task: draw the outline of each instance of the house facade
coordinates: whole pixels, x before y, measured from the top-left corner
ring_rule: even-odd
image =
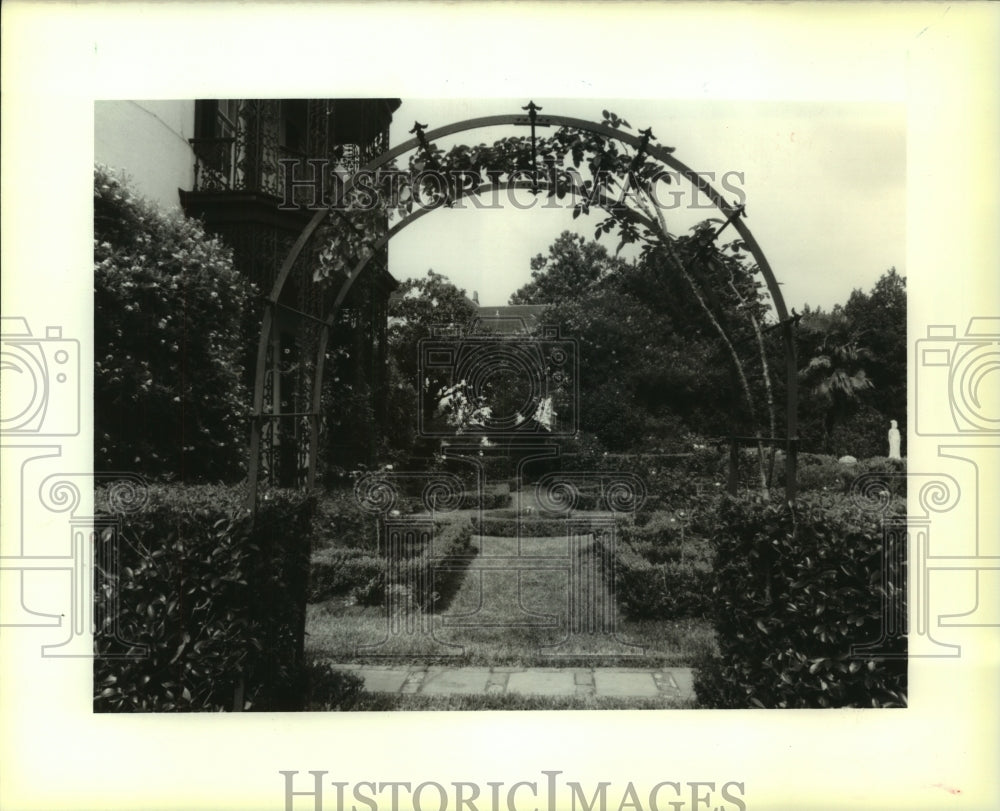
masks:
[[[202,99],[198,100],[104,101],[95,103],[95,161],[124,173],[136,191],[166,209],[179,207],[186,215],[202,220],[207,232],[218,236],[232,249],[235,267],[266,297],[271,292],[283,261],[314,212],[304,205],[284,206],[286,178],[309,178],[313,161],[348,173],[379,155],[389,147],[389,127],[399,99]],[[284,487],[302,482],[312,453],[331,469],[373,463],[382,414],[388,297],[397,284],[388,271],[386,251],[378,256],[338,310],[328,349],[323,427],[319,447],[309,447],[308,412],[320,323],[330,317],[337,285],[317,283],[317,246],[311,246],[299,259],[278,299],[264,382],[265,437],[261,462],[264,479]],[[253,390],[261,304],[246,327],[246,385]],[[291,197],[299,201],[300,188]]]

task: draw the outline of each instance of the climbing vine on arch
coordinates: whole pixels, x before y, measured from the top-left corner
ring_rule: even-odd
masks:
[[[561,125],[549,136],[539,136],[534,125],[545,126],[532,103],[527,108],[531,133],[475,145],[459,144],[446,150],[426,138],[423,125],[414,125],[417,144],[402,170],[394,161],[370,173],[359,173],[347,194],[333,208],[321,232],[316,277],[346,289],[394,231],[429,210],[460,204],[470,195],[513,189],[548,198],[548,204],[571,207],[573,217],[596,215],[594,239],[617,238],[616,253],[631,245],[637,246],[639,259],[682,281],[696,305],[701,319],[724,349],[739,386],[749,429],[758,439],[758,470],[761,489],[765,494],[769,477],[761,438],[777,436],[774,389],[766,344],[768,307],[757,272],[740,238],[721,246],[715,243],[725,229],[745,213],[741,206],[728,206],[726,219],[706,220],[686,235],[672,232],[663,202],[682,181],[681,174],[662,160],[674,150],[657,144],[651,130],[642,131],[627,144],[606,132],[632,130],[629,123],[612,112],[603,111],[603,133]],[[763,381],[763,405],[750,382],[753,373]],[[743,316],[738,324],[730,315],[735,310]]]

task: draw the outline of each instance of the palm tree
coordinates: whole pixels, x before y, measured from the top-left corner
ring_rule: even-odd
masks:
[[[858,345],[856,337],[842,333],[843,324],[838,323],[825,332],[816,353],[800,373],[800,377],[811,393],[823,406],[823,443],[826,453],[832,452],[830,439],[834,426],[850,413],[857,404],[861,392],[874,387],[872,380],[868,376],[862,364],[871,357],[868,350]]]

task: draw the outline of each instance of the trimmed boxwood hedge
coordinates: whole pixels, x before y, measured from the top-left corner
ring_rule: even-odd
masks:
[[[312,554],[309,590],[309,602],[318,602],[332,597],[352,594],[359,602],[366,603],[370,598],[365,598],[377,588],[381,590],[385,569],[384,559],[371,550],[352,548],[329,548],[320,550]]]
[[[474,534],[495,537],[557,537],[566,535],[568,523],[565,519],[497,516],[486,515],[481,517],[474,515],[472,521]],[[589,532],[592,526],[584,516],[574,515],[570,522],[577,532]]]
[[[362,509],[352,488],[327,491],[319,496],[313,531],[315,549],[332,548],[364,549],[373,555],[377,554],[377,523],[374,516]]]
[[[616,557],[615,592],[617,603],[629,618],[666,620],[704,616],[711,604],[711,566],[702,561],[680,559],[668,562],[654,562],[626,547],[619,547]]]
[[[509,484],[505,483],[486,485],[481,492],[474,490],[463,492],[460,509],[482,509],[487,510],[508,508],[511,504],[512,498]]]
[[[252,527],[239,488],[216,486],[153,485],[148,490],[148,499],[139,512],[115,515],[103,487],[94,493],[98,526],[108,519],[122,522],[117,545],[118,568],[99,564],[95,576],[95,615],[101,619],[95,636],[94,707],[95,712],[259,710],[291,710],[303,708],[302,652],[311,524],[315,498],[298,492],[270,491],[261,503]],[[110,529],[102,541],[112,545]],[[148,655],[137,656],[144,645]]]
[[[629,617],[669,620],[688,617],[704,617],[711,605],[713,553],[710,543],[685,532],[685,514],[658,512],[652,514],[643,526],[625,525],[619,527],[620,536],[615,563],[615,587],[617,603]]]
[[[386,584],[386,559],[370,549],[321,549],[312,555],[309,594],[309,602],[317,602],[337,596],[349,595],[361,605],[378,605],[384,600]],[[446,605],[457,590],[465,567],[475,554],[471,544],[472,526],[467,519],[436,522],[433,554],[428,557],[414,555],[409,566],[425,568],[424,576],[414,577],[408,571],[406,580],[433,585],[435,590],[409,595],[422,610],[440,609]]]
[[[719,655],[697,663],[695,688],[699,703],[707,708],[905,706],[907,685],[906,640],[904,636],[890,637],[882,647],[883,658],[852,657],[851,647],[879,641],[883,628],[883,600],[898,600],[905,617],[905,601],[892,584],[905,582],[905,533],[884,533],[881,513],[864,510],[847,497],[806,493],[794,505],[727,498],[721,505],[712,593],[712,618],[717,632]],[[905,508],[898,498],[886,507],[891,515],[904,516]],[[899,570],[882,571],[893,565]]]

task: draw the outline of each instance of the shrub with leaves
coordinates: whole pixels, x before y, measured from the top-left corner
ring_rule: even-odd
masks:
[[[880,457],[860,460],[854,464],[841,463],[834,457],[826,455],[801,454],[796,479],[801,492],[812,491],[834,493],[848,493],[856,480],[862,476],[877,475],[880,482],[894,495],[906,497],[905,460],[897,460]],[[777,483],[783,487],[785,479],[783,465],[777,472]]]
[[[218,239],[207,236],[199,223],[177,212],[165,213],[136,194],[106,168],[97,165],[94,172],[94,262],[95,468],[99,470],[142,470],[144,474],[196,480],[236,480],[245,466],[249,398],[242,380],[245,347],[241,334],[251,286],[233,267],[231,253]]]
[[[416,583],[419,590],[406,596],[423,610],[443,607],[457,591],[465,568],[475,554],[471,546],[472,524],[465,519],[435,521],[433,547],[430,555],[424,555],[424,545],[418,540],[406,552],[408,559],[401,565],[394,564],[391,569],[399,578],[388,583],[390,588],[400,587],[405,583]],[[375,605],[383,603],[388,578],[386,557],[370,549],[330,547],[318,550],[312,555],[309,595],[310,602],[317,602],[338,596],[348,596],[361,605]]]
[[[907,685],[906,638],[888,636],[874,659],[851,647],[877,643],[881,638],[889,599],[905,617],[905,603],[898,587],[905,579],[905,533],[883,533],[883,513],[864,509],[845,496],[802,495],[793,509],[781,504],[729,499],[722,504],[712,595],[712,616],[717,633],[720,655],[698,663],[694,687],[701,706],[731,708],[874,707],[905,706]],[[898,498],[885,506],[888,515],[906,514]]]
[[[360,699],[364,685],[363,679],[355,673],[338,669],[325,662],[309,661],[305,667],[305,690],[306,696],[304,709],[311,711],[345,711],[353,709]]]
[[[350,595],[363,604],[369,602],[361,596],[374,593],[376,603],[381,600],[381,588],[384,581],[385,560],[372,549],[330,547],[318,550],[312,555],[309,594],[309,602],[319,602],[333,597]]]
[[[99,712],[179,711],[258,710],[301,709],[302,697],[300,646],[304,620],[308,571],[309,531],[315,499],[302,493],[272,491],[261,504],[252,527],[239,489],[219,486],[153,485],[143,508],[134,514],[115,515],[102,488],[94,494],[99,526],[105,517],[122,522],[118,538],[108,529],[100,541],[117,560],[117,566],[99,565],[95,587],[95,612],[101,619],[95,636],[94,709]]]
[[[515,514],[509,517],[488,515],[484,516],[472,515],[474,532],[479,535],[497,537],[565,537],[570,527],[566,520],[556,519],[519,517]],[[573,527],[575,532],[583,533],[588,531],[588,526],[584,523],[574,520]]]
[[[713,552],[709,543],[686,532],[689,516],[685,511],[653,513],[643,526],[623,524],[619,527],[620,538],[615,561],[615,589],[617,603],[630,618],[670,619],[705,616],[711,603]]]
[[[373,515],[363,510],[352,487],[327,491],[319,497],[314,526],[315,545],[317,549],[330,548],[362,549],[369,550],[369,554],[377,554],[377,523]]]

